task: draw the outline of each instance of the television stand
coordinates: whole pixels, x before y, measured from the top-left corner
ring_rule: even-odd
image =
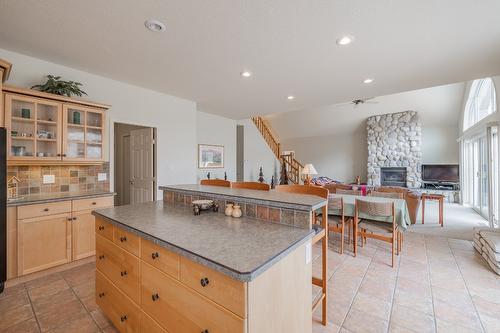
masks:
[[[454,183],[434,182],[424,182],[424,189],[435,190],[441,190],[458,191],[459,189],[459,185],[458,183]]]

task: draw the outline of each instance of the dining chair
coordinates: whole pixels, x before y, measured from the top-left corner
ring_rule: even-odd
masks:
[[[398,199],[402,199],[404,198],[404,194],[403,193],[393,192],[384,192],[374,191],[374,190],[369,193],[369,196],[378,197],[389,198]]]
[[[397,245],[399,250],[399,242],[397,239],[398,228],[396,224],[395,206],[395,202],[376,202],[356,199],[355,204],[354,224],[353,228],[354,230],[354,256],[357,256],[357,240],[359,236],[362,239],[371,238],[386,242],[391,244],[392,251],[391,252],[392,256],[391,267],[394,267],[395,246]],[[391,222],[378,221],[370,218],[371,217],[379,217],[390,218]],[[364,219],[360,220],[360,213],[363,218]]]
[[[329,226],[328,230],[333,232],[340,233],[341,235],[340,253],[343,254],[344,250],[345,234],[345,227],[348,226],[348,244],[352,243],[351,242],[351,226],[352,218],[348,217],[346,218],[344,214],[344,205],[342,197],[330,197],[328,203],[329,210],[331,213],[333,209],[337,214],[330,214],[329,222]]]
[[[265,183],[255,182],[231,182],[231,188],[246,189],[258,190],[269,191],[270,189],[270,185]]]
[[[337,189],[336,192],[336,194],[351,195],[360,196],[362,195],[361,190],[343,189]]]
[[[313,301],[312,308],[312,313],[322,302],[322,323],[325,327],[327,324],[327,279],[328,263],[327,259],[328,251],[328,234],[327,230],[329,230],[328,223],[328,204],[327,204],[321,208],[322,213],[321,214],[322,218],[318,219],[316,212],[312,212],[311,220],[315,223],[320,221],[320,225],[315,227],[314,224],[315,233],[312,240],[312,245],[313,245],[321,241],[322,253],[322,269],[321,278],[312,277],[312,284],[320,287],[322,291],[319,298]],[[308,195],[313,195],[328,199],[329,191],[325,188],[313,185],[279,185],[275,187],[276,192],[301,194]]]
[[[218,186],[223,187],[229,187],[231,186],[231,182],[226,180],[218,179],[204,179],[200,181],[201,186],[202,185]]]

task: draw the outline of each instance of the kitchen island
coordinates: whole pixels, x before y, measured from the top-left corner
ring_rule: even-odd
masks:
[[[121,332],[213,333],[218,332],[289,332],[306,333],[311,332],[311,289],[312,271],[310,246],[314,231],[310,228],[294,227],[295,220],[287,221],[290,216],[280,210],[280,224],[246,216],[239,218],[226,217],[223,213],[203,212],[199,216],[195,216],[184,195],[182,202],[168,200],[106,209],[95,211],[96,221],[96,301],[106,315]],[[284,204],[290,210],[293,199],[302,204],[304,198],[287,195]],[[256,190],[245,193],[245,200],[262,200]],[[311,197],[311,206],[325,204],[324,199]],[[274,200],[273,209],[279,208],[279,201]]]

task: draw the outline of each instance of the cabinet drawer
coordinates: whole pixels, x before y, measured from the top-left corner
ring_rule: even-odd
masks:
[[[115,283],[118,288],[138,304],[140,299],[140,276],[139,272],[140,266],[138,258],[123,250],[106,239],[97,235],[96,238],[96,268]]]
[[[159,324],[146,314],[143,311],[141,314],[140,333],[168,333],[167,331],[162,328]]]
[[[181,272],[180,276],[183,283],[243,318],[246,318],[246,287],[245,283],[232,279],[227,276],[182,257],[181,260]]]
[[[88,210],[92,210],[100,208],[112,207],[114,204],[113,200],[113,196],[108,196],[110,197],[102,197],[82,199],[74,200],[72,201],[73,207],[73,211]]]
[[[37,217],[41,217],[51,215],[66,213],[71,213],[71,201],[63,201],[61,202],[56,202],[40,204],[28,205],[18,207],[18,219],[23,219]]]
[[[140,332],[140,320],[141,310],[131,300],[122,293],[102,274],[98,271],[96,271],[96,294],[95,296],[96,302],[106,316],[120,332],[125,333]]]
[[[167,275],[146,263],[141,263],[141,302],[143,310],[162,325],[169,332],[197,333],[207,331],[211,333],[236,333],[245,331],[245,320],[228,311]]]
[[[180,264],[180,260],[179,255],[169,251],[164,248],[144,239],[141,239],[141,258],[145,261],[159,269],[165,273],[169,274],[179,280]]]
[[[140,237],[122,229],[118,227],[114,226],[113,231],[113,239],[114,243],[138,257],[140,253]]]
[[[111,223],[106,222],[101,218],[96,216],[95,221],[95,233],[106,238],[110,240],[111,242],[113,239],[113,227]]]

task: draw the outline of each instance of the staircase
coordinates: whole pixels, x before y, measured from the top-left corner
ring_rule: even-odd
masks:
[[[285,166],[287,173],[288,178],[291,182],[295,184],[299,184],[301,180],[301,174],[303,166],[300,162],[295,159],[295,155],[292,153],[286,154],[282,154],[280,144],[270,129],[270,126],[267,120],[259,116],[257,117],[253,117],[252,120],[259,131],[281,164]]]

